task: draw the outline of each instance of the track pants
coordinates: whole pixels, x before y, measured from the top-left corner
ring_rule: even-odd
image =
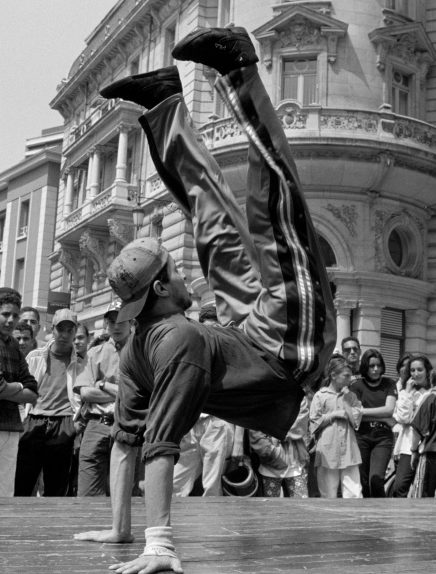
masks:
[[[246,133],[250,142],[246,208],[248,225],[216,162],[193,127],[182,96],[178,94],[167,99],[140,118],[140,122],[147,135],[152,157],[160,177],[186,214],[192,218],[195,242],[202,270],[215,295],[218,316],[222,324],[238,324],[253,341],[289,365],[290,376],[299,381],[307,392],[321,373],[333,349],[336,338],[335,315],[325,268],[319,251],[317,239],[303,195],[290,149],[281,125],[254,65],[235,71],[217,80],[216,86]]]

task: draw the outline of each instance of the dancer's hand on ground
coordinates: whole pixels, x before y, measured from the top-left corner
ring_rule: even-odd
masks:
[[[112,530],[91,531],[74,534],[74,539],[78,540],[87,541],[93,541],[103,543],[129,543],[133,542],[134,538],[132,534],[123,534],[116,532]]]
[[[118,574],[151,574],[159,572],[165,572],[172,571],[178,574],[183,574],[183,571],[180,560],[176,557],[162,555],[160,556],[142,555],[131,561],[112,565],[108,568]]]

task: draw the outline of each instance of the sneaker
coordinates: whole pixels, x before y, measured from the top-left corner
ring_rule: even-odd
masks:
[[[172,52],[174,58],[180,60],[187,60],[206,65],[215,69],[224,76],[232,70],[247,66],[258,62],[258,58],[250,38],[246,30],[241,27],[234,27],[232,28],[200,28],[190,33],[175,46]]]
[[[100,92],[101,96],[108,99],[115,98],[119,98],[136,103],[148,109],[152,108],[172,95],[182,92],[182,86],[176,65],[146,73],[130,76],[117,81],[103,88]]]

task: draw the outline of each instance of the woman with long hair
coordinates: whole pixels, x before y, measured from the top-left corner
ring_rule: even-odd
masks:
[[[416,469],[416,473],[412,497],[429,497],[434,498],[436,494],[436,373],[433,369],[430,376],[430,382],[431,388],[425,394],[411,423],[413,430],[413,435],[411,441],[411,464],[412,468]]]
[[[393,445],[393,435],[392,428],[394,421],[392,417],[395,407],[397,396],[396,381],[384,375],[386,369],[383,357],[377,349],[368,349],[362,354],[360,366],[360,378],[352,384],[351,388],[363,405],[362,421],[356,435],[362,459],[360,467],[360,475],[364,497],[385,497],[384,482],[387,467],[391,456]]]
[[[411,443],[413,435],[413,430],[410,424],[430,386],[430,376],[432,369],[432,364],[425,355],[419,354],[411,357],[406,368],[405,377],[403,381],[394,413],[394,418],[400,425],[400,430],[395,445],[393,454],[394,458],[398,460],[396,468],[396,475],[393,490],[393,497],[407,497],[416,472],[411,466]]]

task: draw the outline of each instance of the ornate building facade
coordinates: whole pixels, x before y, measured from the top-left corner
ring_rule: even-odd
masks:
[[[92,331],[102,326],[102,314],[112,295],[105,275],[109,264],[125,243],[138,233],[160,237],[190,281],[196,300],[193,310],[212,298],[195,257],[190,224],[172,201],[156,173],[136,118],[143,112],[139,106],[119,100],[104,101],[97,93],[100,87],[119,78],[171,64],[171,50],[175,42],[197,26],[243,25],[251,34],[260,55],[259,68],[293,150],[301,180],[324,251],[337,309],[338,341],[349,334],[358,336],[363,347],[378,347],[385,355],[391,371],[402,350],[426,352],[436,361],[436,0],[333,0],[329,1],[209,0],[119,0],[86,41],[86,47],[60,85],[51,104],[65,119],[63,156],[56,228],[56,241],[52,259],[51,290],[71,291],[73,307]],[[244,207],[247,141],[213,89],[215,71],[189,62],[178,62],[185,98],[195,123],[219,163],[240,204]]]

